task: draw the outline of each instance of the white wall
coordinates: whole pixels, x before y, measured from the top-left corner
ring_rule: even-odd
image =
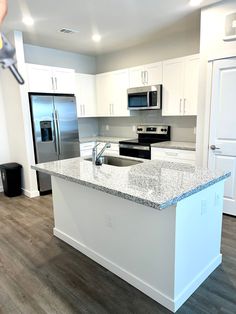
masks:
[[[236,11],[236,0],[226,0],[219,3],[203,9],[201,15],[201,39],[200,44],[201,66],[200,76],[199,95],[199,104],[197,126],[198,124],[197,133],[197,164],[207,166],[208,152],[209,121],[210,107],[210,97],[206,94],[210,92],[211,67],[209,61],[216,59],[225,58],[236,56],[236,41],[228,42],[223,41],[224,33],[225,19],[225,15]],[[207,84],[209,85],[209,89],[207,89]]]
[[[31,166],[34,162],[34,154],[32,136],[29,105],[28,98],[28,88],[27,84],[20,86],[9,72],[11,71],[2,71],[1,80],[2,91],[5,109],[7,127],[8,129],[8,135],[10,155],[12,161],[19,163],[23,166],[23,189],[26,195],[30,196],[34,196],[38,195],[37,183],[35,171],[31,170]],[[24,60],[23,42],[22,33],[20,32],[14,32],[8,36],[9,38],[16,48],[16,55],[18,68],[23,77],[26,78],[26,72]]]
[[[160,61],[172,58],[180,57],[197,53],[199,53],[200,35],[200,12],[197,11],[178,22],[160,32],[156,37],[155,40],[144,42],[143,44],[123,50],[97,56],[97,73],[100,73],[138,65]]]
[[[2,94],[2,90],[0,85],[0,164],[6,163],[11,161],[10,159],[9,144],[8,139],[7,126],[5,113],[5,109]],[[0,177],[0,193],[2,190],[2,182]]]
[[[60,67],[71,68],[75,69],[78,73],[96,74],[96,58],[92,56],[82,55],[84,54],[75,53],[59,50],[32,45],[24,44],[25,61],[28,63],[32,63],[44,65]]]

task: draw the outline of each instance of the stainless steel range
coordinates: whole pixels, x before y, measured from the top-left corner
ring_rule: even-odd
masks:
[[[139,125],[137,129],[138,138],[124,141],[120,141],[119,144],[120,155],[140,158],[147,159],[151,159],[151,144],[166,141],[170,141],[170,135],[171,127],[164,125],[149,125],[151,126],[143,125]]]

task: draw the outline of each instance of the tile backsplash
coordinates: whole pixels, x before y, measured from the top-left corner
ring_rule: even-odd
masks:
[[[86,137],[98,135],[103,136],[125,137],[132,138],[136,137],[136,126],[140,124],[163,124],[171,126],[171,141],[179,141],[196,142],[196,136],[194,131],[196,126],[196,116],[174,117],[162,117],[160,111],[138,111],[136,112],[132,112],[132,116],[128,117],[115,117],[93,118],[83,118],[78,120],[79,122],[80,137]]]

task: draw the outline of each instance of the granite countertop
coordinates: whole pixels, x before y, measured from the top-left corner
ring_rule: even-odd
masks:
[[[171,141],[167,141],[165,142],[164,142],[152,144],[152,147],[160,148],[173,149],[185,150],[194,151],[196,150],[196,143],[192,142],[181,142]]]
[[[80,144],[81,143],[92,142],[105,142],[118,144],[120,140],[121,141],[131,139],[129,138],[112,137],[96,136],[92,136],[94,137],[83,137],[79,139]]]
[[[136,165],[128,167],[117,167],[109,165],[96,166],[82,158],[74,158],[65,160],[50,162],[33,166],[31,168],[73,182],[80,184],[141,204],[157,209],[162,209],[175,204],[179,201],[208,187],[230,176],[230,172],[224,173],[213,173],[206,169],[199,168],[184,164],[156,160],[150,161],[145,161]]]
[[[165,142],[157,143],[150,145],[153,147],[171,149],[175,149],[184,150],[195,151],[196,149],[196,143],[190,142],[181,142],[171,141],[167,141]],[[96,136],[92,136],[94,137],[84,137],[80,138],[79,142],[81,143],[92,142],[106,142],[118,144],[120,140],[121,141],[128,140],[132,137],[128,138],[112,137]]]

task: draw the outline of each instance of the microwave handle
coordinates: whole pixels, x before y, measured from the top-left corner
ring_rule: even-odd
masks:
[[[150,105],[150,91],[148,91],[147,94],[147,106],[149,109]]]

